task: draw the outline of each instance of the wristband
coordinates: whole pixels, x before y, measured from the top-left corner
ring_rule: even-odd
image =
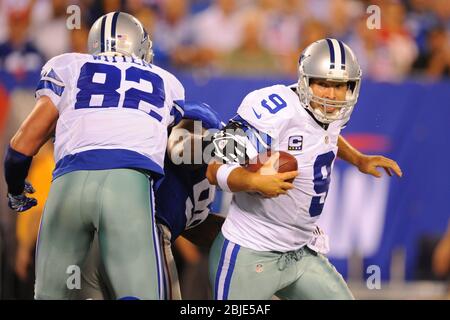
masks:
[[[228,177],[232,171],[241,166],[238,164],[225,164],[220,166],[216,174],[216,178],[218,183],[218,186],[224,191],[232,192],[229,187],[227,181]]]
[[[8,192],[13,195],[17,195],[21,194],[24,190],[25,184],[25,178],[27,177],[28,173],[32,160],[33,156],[27,156],[19,152],[8,146],[4,162],[4,167],[5,177],[7,184],[8,188]]]

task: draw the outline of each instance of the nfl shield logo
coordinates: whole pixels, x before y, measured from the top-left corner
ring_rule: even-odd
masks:
[[[259,273],[263,272],[263,265],[261,264],[257,264],[256,267],[256,272]]]

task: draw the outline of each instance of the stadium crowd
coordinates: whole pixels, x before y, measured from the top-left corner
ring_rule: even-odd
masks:
[[[105,1],[100,0],[3,0],[0,5],[0,69],[10,72],[19,77],[26,71],[40,70],[43,62],[58,54],[72,51],[81,52],[86,51],[85,45],[89,27],[97,18],[106,12],[121,10],[135,15],[147,28],[153,40],[155,52],[155,63],[164,67],[193,70],[197,72],[216,74],[258,75],[277,74],[295,77],[297,56],[307,44],[324,37],[335,37],[349,44],[354,50],[360,61],[365,77],[378,81],[396,82],[411,77],[424,77],[431,80],[449,76],[450,67],[450,2],[443,0],[372,0],[282,0],[122,0]],[[67,7],[74,4],[79,6],[81,15],[81,29],[68,30],[66,23],[72,12],[67,13]],[[379,29],[370,25],[380,12]]]

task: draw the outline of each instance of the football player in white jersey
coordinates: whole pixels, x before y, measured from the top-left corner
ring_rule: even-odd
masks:
[[[112,12],[99,18],[90,29],[88,44],[90,54],[67,53],[53,58],[44,67],[36,92],[36,106],[12,139],[5,160],[5,174],[8,187],[9,207],[21,213],[36,204],[36,200],[28,196],[33,190],[25,181],[32,158],[48,138],[55,134],[55,167],[52,185],[42,218],[36,252],[36,274],[35,299],[69,299],[73,289],[78,289],[75,280],[72,284],[69,277],[76,277],[91,245],[94,233],[98,232],[100,250],[115,296],[148,299],[162,299],[163,270],[155,223],[153,185],[163,174],[164,157],[167,143],[167,127],[183,114],[184,88],[172,74],[152,64],[151,40],[140,22],[131,15],[120,12]]]
[[[210,257],[210,279],[215,299],[269,299],[274,295],[287,299],[354,299],[342,277],[329,262],[325,255],[328,251],[327,238],[315,224],[322,211],[327,194],[334,161],[337,156],[358,167],[361,172],[380,177],[377,167],[383,167],[390,176],[394,172],[401,177],[401,171],[396,162],[381,156],[366,156],[351,147],[339,134],[348,121],[358,97],[362,72],[355,56],[347,45],[336,39],[323,39],[312,44],[305,49],[300,58],[298,84],[293,86],[276,85],[251,92],[244,98],[235,116],[227,126],[216,138],[216,156],[227,164],[216,162],[209,165],[207,176],[210,182],[234,193],[229,212],[221,232],[212,247]],[[258,181],[258,173],[250,172],[239,166],[268,148],[288,152],[296,158],[298,165],[298,175],[293,182],[293,189],[287,191],[292,184],[280,181],[258,195],[253,192]],[[277,156],[275,152],[268,163],[272,163]]]

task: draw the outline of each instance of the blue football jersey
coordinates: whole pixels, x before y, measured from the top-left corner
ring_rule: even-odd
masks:
[[[204,165],[195,170],[188,169],[183,165],[174,165],[166,155],[164,163],[164,177],[155,191],[155,197],[156,217],[158,221],[166,225],[171,231],[172,240],[176,239],[184,230],[194,227],[204,221],[208,215],[215,195],[215,186],[211,185],[206,177],[207,165]],[[202,121],[202,127],[206,129],[218,129],[221,123],[216,112],[209,105],[202,103],[191,103],[187,102],[184,107],[184,118]]]
[[[207,167],[206,165],[194,171],[184,168],[180,165],[174,165],[166,156],[165,165],[165,174],[164,179],[156,191],[155,196],[156,216],[158,221],[166,225],[171,230],[172,240],[176,239],[185,229],[191,228],[199,224],[205,220],[210,211],[211,205],[214,199],[215,191],[215,186],[211,185],[206,178],[206,173]]]

